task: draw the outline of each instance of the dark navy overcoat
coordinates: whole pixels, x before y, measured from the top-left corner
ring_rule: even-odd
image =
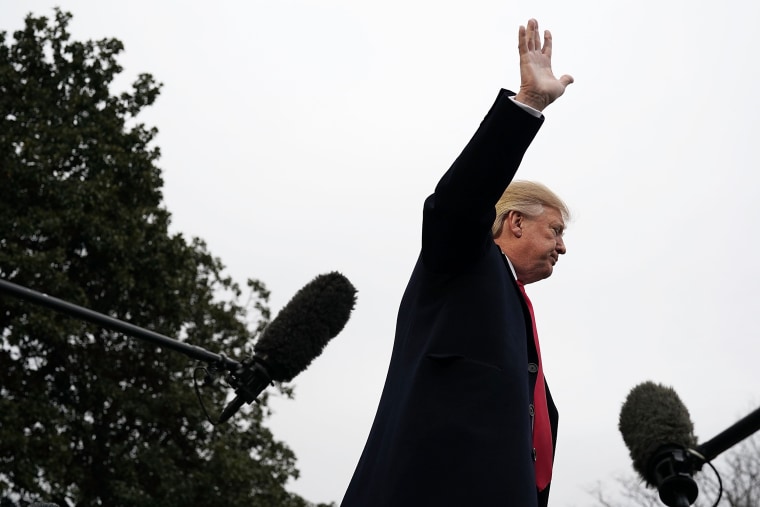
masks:
[[[531,409],[536,355],[529,314],[504,256],[492,240],[491,227],[495,218],[494,205],[512,180],[525,153],[544,120],[520,109],[503,89],[469,143],[424,203],[421,253],[401,302],[392,357],[377,413],[365,447],[341,505],[345,507],[394,507],[499,506],[532,507],[547,504],[548,490],[537,495],[531,441]],[[556,445],[557,412],[547,387],[551,421]]]

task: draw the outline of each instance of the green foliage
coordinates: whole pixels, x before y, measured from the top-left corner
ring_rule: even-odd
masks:
[[[116,61],[123,45],[116,39],[82,42],[71,41],[67,28],[72,15],[56,10],[54,19],[28,16],[23,30],[15,32],[13,44],[0,32],[0,277],[151,330],[217,352],[240,358],[269,317],[266,288],[260,281],[249,281],[248,295],[224,273],[221,261],[210,254],[202,241],[168,233],[170,214],[162,205],[159,149],[151,144],[157,131],[136,121],[137,114],[155,102],[161,87],[148,75],[140,75],[131,91],[114,97],[109,87],[121,68]],[[206,420],[193,391],[193,363],[187,357],[0,294],[0,503],[5,505],[40,500],[66,505],[168,506],[191,505],[307,506],[303,499],[284,490],[286,482],[298,474],[293,453],[262,424],[268,413],[265,395],[232,423],[213,428]],[[203,388],[205,404],[216,418],[228,391],[217,384]]]

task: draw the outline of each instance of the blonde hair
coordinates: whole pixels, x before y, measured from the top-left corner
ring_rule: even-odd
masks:
[[[515,180],[508,186],[495,206],[496,216],[492,229],[492,233],[494,237],[499,234],[504,220],[509,211],[517,211],[529,217],[535,217],[543,213],[544,206],[555,208],[560,212],[564,221],[569,223],[570,215],[568,207],[557,195],[544,185],[538,182]]]

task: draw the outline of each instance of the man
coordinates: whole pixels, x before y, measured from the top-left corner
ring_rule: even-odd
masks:
[[[568,211],[562,201],[542,185],[512,181],[523,156],[543,121],[542,110],[560,96],[573,79],[566,75],[555,79],[551,67],[552,37],[546,30],[542,47],[537,22],[532,19],[519,30],[521,85],[516,97],[503,89],[477,132],[425,202],[423,213],[422,249],[399,309],[395,342],[385,387],[365,449],[343,500],[342,507],[510,506],[530,507],[547,505],[558,415],[543,379],[529,303],[520,287],[550,276],[559,256],[565,253],[563,234]]]

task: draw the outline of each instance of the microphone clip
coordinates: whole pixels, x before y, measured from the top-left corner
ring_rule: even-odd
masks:
[[[650,483],[656,485],[662,502],[669,507],[687,507],[694,503],[698,495],[698,486],[691,476],[701,465],[695,462],[695,456],[689,450],[676,446],[666,446],[658,451],[651,459],[649,471]]]
[[[239,367],[234,371],[230,372],[227,378],[229,383],[235,390],[236,396],[225,408],[216,424],[220,424],[227,421],[233,415],[245,404],[249,404],[256,400],[257,396],[269,385],[272,384],[272,379],[262,363],[254,358],[250,357],[242,361]]]
[[[241,361],[240,368],[236,371],[228,373],[228,383],[233,387],[238,398],[242,401],[248,404],[256,400],[259,394],[269,385],[273,385],[272,379],[264,365],[260,361],[253,357],[249,357]]]

